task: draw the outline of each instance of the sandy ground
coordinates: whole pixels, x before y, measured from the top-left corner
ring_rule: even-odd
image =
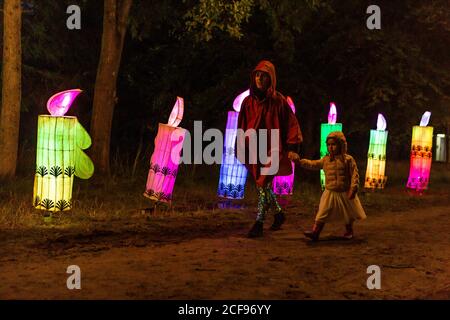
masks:
[[[214,228],[202,227],[201,221],[187,221],[173,232],[157,232],[147,228],[136,229],[125,226],[118,232],[97,230],[76,234],[47,236],[44,229],[35,235],[27,233],[4,232],[0,240],[0,299],[450,299],[450,211],[448,206],[436,206],[422,209],[379,213],[356,225],[357,237],[352,241],[339,240],[336,236],[341,234],[343,227],[337,224],[325,226],[322,242],[309,243],[300,232],[310,227],[312,215],[290,214],[282,230],[275,232],[268,231],[272,218],[266,223],[265,237],[258,239],[247,239],[245,235],[252,223],[252,213],[247,208],[247,218],[214,223]],[[68,290],[66,286],[67,275],[66,270],[69,265],[78,265],[81,269],[81,290]],[[381,289],[369,290],[366,285],[369,265],[378,265],[381,269]],[[230,216],[242,215],[242,211],[230,210]],[[142,224],[152,225],[152,220],[141,219]],[[194,231],[186,226],[198,225]]]

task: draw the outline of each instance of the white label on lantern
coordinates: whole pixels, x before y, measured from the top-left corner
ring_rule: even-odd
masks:
[[[369,30],[380,29],[381,29],[381,10],[379,6],[377,5],[371,5],[367,8],[366,12],[367,14],[371,14],[367,19],[366,21],[366,25]]]
[[[370,265],[367,269],[367,274],[371,274],[368,278],[366,284],[368,289],[370,290],[377,289],[381,289],[381,270],[379,266],[375,265]]]
[[[81,289],[81,270],[79,266],[75,265],[71,265],[67,267],[67,269],[66,273],[71,274],[67,279],[66,284],[68,289],[70,290],[77,289],[77,290]]]
[[[66,12],[68,14],[72,14],[67,18],[66,23],[66,25],[69,30],[73,30],[75,29],[80,30],[81,28],[81,10],[79,6],[77,5],[70,5],[69,7],[68,5]]]

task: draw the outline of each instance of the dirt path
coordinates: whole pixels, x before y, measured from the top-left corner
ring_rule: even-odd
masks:
[[[372,216],[356,226],[357,238],[351,241],[333,240],[332,234],[338,235],[342,231],[339,225],[328,225],[324,231],[325,240],[315,244],[308,243],[301,234],[302,229],[310,226],[311,217],[299,216],[290,216],[283,229],[277,232],[266,231],[264,238],[255,240],[245,238],[245,234],[251,223],[250,217],[244,224],[237,224],[227,231],[220,233],[220,228],[202,238],[201,232],[195,238],[182,236],[158,242],[143,238],[141,234],[116,234],[122,241],[120,246],[108,241],[108,233],[103,241],[85,241],[85,245],[67,245],[70,240],[59,239],[64,245],[62,251],[50,246],[44,248],[36,247],[31,240],[29,247],[11,247],[0,256],[0,299],[7,299],[359,299],[396,299],[437,298],[450,299],[450,229],[449,208],[443,205],[431,208],[379,214]],[[66,285],[66,268],[70,265],[78,265],[81,269],[81,290],[67,290]],[[368,290],[366,286],[368,276],[366,272],[368,265],[378,265],[381,269],[381,290]]]

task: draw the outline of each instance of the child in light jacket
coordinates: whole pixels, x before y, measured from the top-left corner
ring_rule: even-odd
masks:
[[[291,160],[305,168],[310,169],[323,169],[325,173],[326,181],[325,189],[321,197],[318,211],[316,215],[315,222],[312,231],[308,231],[304,232],[305,236],[316,242],[324,226],[333,216],[340,216],[345,222],[346,231],[343,238],[349,239],[353,239],[353,224],[355,220],[365,219],[366,215],[364,210],[357,195],[359,183],[359,178],[358,169],[354,158],[347,153],[347,143],[343,133],[336,131],[329,134],[326,141],[329,154],[318,160],[313,160],[301,159],[297,154],[291,155]]]

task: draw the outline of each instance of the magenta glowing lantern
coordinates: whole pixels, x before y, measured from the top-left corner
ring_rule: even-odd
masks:
[[[273,181],[273,190],[276,195],[292,195],[293,193],[294,182],[295,172],[295,166],[294,162],[291,162],[292,168],[292,174],[287,176],[276,176]],[[294,114],[296,113],[296,109],[291,97],[287,97],[287,101],[292,110]]]
[[[167,124],[159,123],[158,132],[155,141],[155,148],[151,157],[150,166],[144,196],[155,201],[169,203],[171,202],[175,182],[181,157],[181,153],[186,131],[178,126],[182,119],[184,110],[184,99],[178,96],[171,113]]]
[[[222,198],[235,199],[243,199],[244,197],[245,186],[248,172],[244,165],[236,158],[235,151],[235,143],[237,135],[237,127],[239,114],[243,100],[249,95],[249,90],[246,90],[236,97],[233,103],[233,107],[235,111],[229,111],[227,121],[225,135],[224,149],[220,171],[218,190],[218,196]]]
[[[414,126],[412,133],[411,153],[410,162],[410,171],[407,184],[407,188],[415,190],[420,192],[428,188],[429,177],[431,168],[432,156],[433,127],[427,126],[431,115],[431,113],[427,111],[423,115],[419,126]]]

